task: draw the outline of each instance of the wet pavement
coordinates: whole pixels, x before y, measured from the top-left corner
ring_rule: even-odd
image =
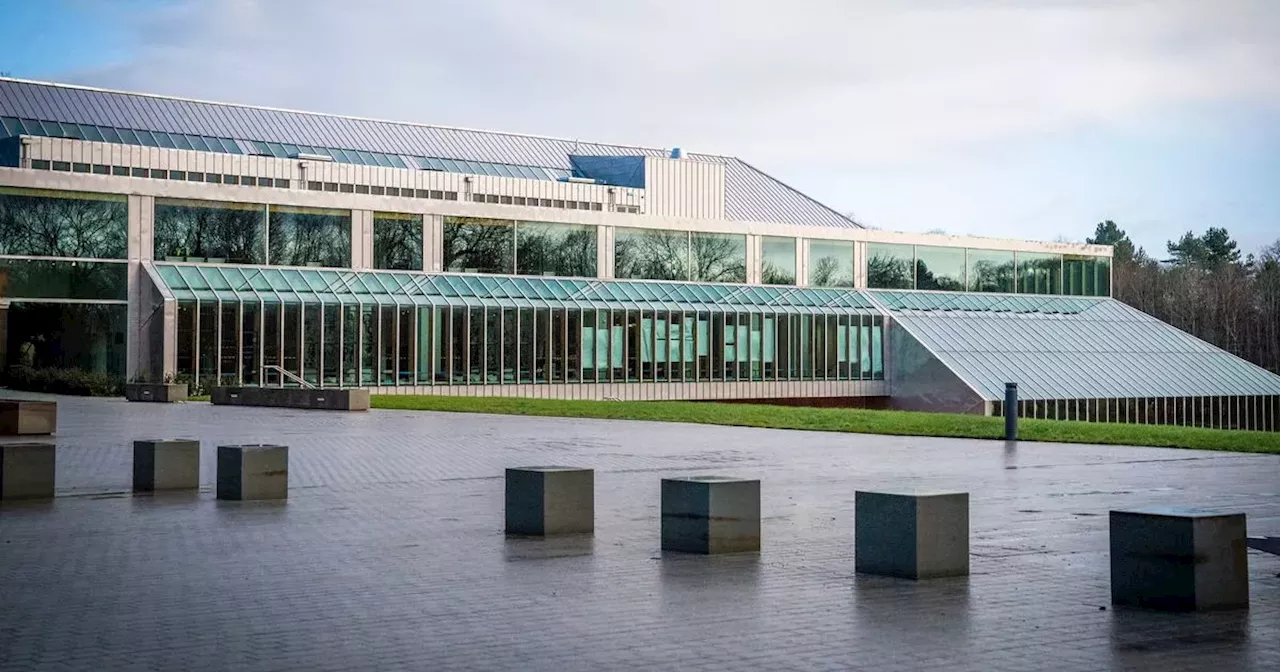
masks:
[[[4,504],[0,512],[0,670],[384,670],[841,669],[914,670],[1280,669],[1280,557],[1249,551],[1252,609],[1212,614],[1169,614],[1110,608],[1107,511],[1162,504],[1247,512],[1250,534],[1280,535],[1280,456],[1114,447],[870,436],[652,423],[385,411],[337,413],[59,398],[58,498],[50,503]],[[884,488],[958,489],[971,492],[972,576],[920,582],[854,575],[852,534],[854,491]],[[762,479],[763,552],[714,557],[663,554],[659,549],[659,481],[664,475],[736,475]],[[531,464],[567,464],[597,468],[595,538],[508,539],[503,535],[503,467]],[[290,498],[287,503],[219,503],[212,490],[216,444],[266,442],[290,445]],[[197,495],[130,496],[132,439],[185,436],[203,441],[203,487]]]

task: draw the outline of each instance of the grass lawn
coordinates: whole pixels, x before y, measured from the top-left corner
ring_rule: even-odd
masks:
[[[877,434],[993,439],[1003,439],[1003,419],[998,417],[871,410],[811,408],[701,402],[625,402],[548,400],[536,399],[432,396],[374,395],[372,401],[373,408],[658,421]],[[1280,432],[1260,432],[1146,425],[1128,425],[1023,419],[1019,423],[1019,439],[1033,441],[1151,446],[1280,454]]]

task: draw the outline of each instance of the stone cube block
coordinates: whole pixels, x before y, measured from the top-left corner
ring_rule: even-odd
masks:
[[[200,445],[198,441],[187,439],[136,440],[133,445],[133,492],[150,492],[160,490],[197,489],[200,483]]]
[[[1111,591],[1113,604],[1171,611],[1199,611],[1219,609],[1247,608],[1249,604],[1246,517],[1244,513],[1222,513],[1176,508],[1150,508],[1110,512]]]
[[[509,467],[505,472],[505,506],[506,530],[507,534],[546,535],[577,533],[594,533],[594,471],[590,469],[563,466]]]
[[[54,444],[42,443],[10,443],[0,445],[0,500],[45,499],[55,497],[56,450]]]
[[[760,481],[712,476],[661,479],[661,545],[663,550],[707,554],[759,551],[761,547],[761,526]]]
[[[921,579],[967,575],[969,571],[969,494],[961,492],[909,492],[897,493],[856,491],[855,496],[855,568],[857,572],[913,579]]]
[[[267,500],[286,499],[288,495],[288,446],[255,444],[219,446],[217,450],[217,498],[231,500]]]
[[[57,416],[56,402],[46,401],[12,400],[0,400],[0,435],[47,435],[56,432]]]

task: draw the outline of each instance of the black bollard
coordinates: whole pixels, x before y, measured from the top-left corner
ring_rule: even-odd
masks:
[[[1015,441],[1017,436],[1018,404],[1018,400],[1017,383],[1008,382],[1005,388],[1004,414],[1005,418],[1005,441]]]

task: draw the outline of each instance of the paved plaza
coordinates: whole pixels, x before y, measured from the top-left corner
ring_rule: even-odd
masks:
[[[58,499],[44,503],[4,504],[0,512],[0,670],[742,670],[1100,670],[1280,670],[1280,557],[1249,552],[1252,609],[1232,613],[1174,614],[1115,609],[1109,605],[1108,510],[1150,505],[1189,505],[1247,513],[1250,533],[1280,535],[1280,457],[1176,450],[853,435],[655,423],[385,411],[340,413],[59,398]],[[919,582],[855,575],[852,536],[855,489],[963,489],[971,493],[972,576]],[[659,551],[659,479],[665,475],[739,475],[762,480],[763,551],[757,555],[684,556]],[[509,539],[503,535],[503,467],[535,464],[573,464],[597,469],[595,538]],[[215,445],[266,442],[290,445],[290,498],[286,503],[220,502],[213,495]],[[188,437],[202,440],[202,490],[197,494],[129,495],[133,438]]]

